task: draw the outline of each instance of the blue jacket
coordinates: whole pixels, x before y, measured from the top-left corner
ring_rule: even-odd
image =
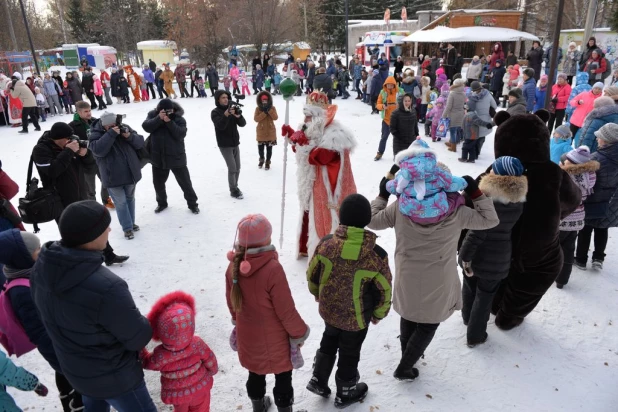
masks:
[[[23,391],[33,391],[39,382],[36,376],[24,369],[15,365],[6,355],[3,351],[0,351],[0,404],[3,412],[21,412],[22,410],[15,403],[13,399],[6,391],[5,386],[13,387]]]
[[[328,62],[328,66],[326,72],[327,75],[332,76],[336,76],[337,72],[337,71],[332,60],[329,60]]]
[[[358,80],[362,78],[362,68],[363,66],[359,63],[354,66],[354,70],[353,77],[354,75],[354,80]]]
[[[597,228],[606,228],[618,226],[618,196],[615,195],[618,188],[618,144],[613,144],[599,149],[591,155],[591,159],[600,162],[600,168],[597,172],[596,177],[596,182],[591,195],[584,201],[585,211],[585,224]]]
[[[118,134],[112,129],[105,131],[101,125],[100,119],[91,126],[89,137],[89,147],[95,157],[103,186],[108,188],[112,188],[135,184],[141,180],[141,166],[137,151],[144,147],[144,138],[129,127],[130,137],[126,138]]]
[[[274,77],[275,71],[275,66],[276,65],[272,64],[268,66],[266,70],[266,74],[270,77]]]
[[[137,354],[151,340],[152,330],[148,320],[141,315],[134,302],[126,282],[102,265],[104,256],[99,252],[65,247],[59,242],[44,243],[31,275],[31,290],[33,299],[53,343],[62,371],[77,392],[87,396],[100,399],[113,398],[136,388],[145,377]]]
[[[147,83],[154,83],[155,81],[155,79],[154,74],[150,68],[147,68],[142,71],[144,78]]]
[[[263,87],[264,79],[265,79],[263,70],[261,69],[257,70],[256,71],[254,81],[254,87],[258,88],[262,88]]]
[[[44,87],[46,94],[50,96],[54,96],[58,95],[59,87],[57,83],[52,79],[47,80],[46,78],[43,82]]]
[[[614,105],[610,106],[606,106],[594,109],[588,114],[582,127],[578,131],[575,137],[575,147],[578,147],[582,145],[586,145],[590,148],[590,152],[593,153],[597,150],[598,145],[594,133],[607,123],[618,123],[618,105]]]
[[[524,83],[522,93],[523,91],[523,96],[526,101],[526,110],[529,112],[533,111],[535,102],[536,90],[536,83],[534,78],[530,78]]]
[[[545,108],[545,100],[547,89],[546,87],[542,89],[536,87],[535,94],[535,102],[533,112],[535,112],[538,110]]]
[[[573,149],[571,145],[570,139],[556,139],[552,137],[550,143],[550,155],[551,161],[557,164],[560,164],[560,160],[562,155],[567,153]]]

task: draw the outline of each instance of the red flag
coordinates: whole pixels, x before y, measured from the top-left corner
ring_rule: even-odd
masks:
[[[402,19],[405,24],[407,21],[407,12],[406,7],[402,7],[401,16]]]
[[[390,9],[388,8],[385,10],[384,19],[387,25],[389,24],[390,20]]]

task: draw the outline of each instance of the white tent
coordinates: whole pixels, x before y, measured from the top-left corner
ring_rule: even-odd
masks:
[[[403,39],[403,42],[419,43],[428,42],[432,43],[453,42],[469,42],[504,41],[539,40],[539,38],[529,33],[507,28],[491,27],[469,27],[451,28],[443,26],[439,26],[429,30],[419,30]]]

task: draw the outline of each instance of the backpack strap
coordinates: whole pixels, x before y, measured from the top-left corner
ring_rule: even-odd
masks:
[[[12,280],[5,283],[2,289],[3,289],[3,293],[8,293],[9,290],[15,287],[21,286],[30,287],[30,280],[27,278],[18,278],[13,280]]]

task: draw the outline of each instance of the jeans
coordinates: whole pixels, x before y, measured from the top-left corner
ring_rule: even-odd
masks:
[[[608,242],[608,228],[594,228],[586,224],[583,229],[578,234],[576,254],[575,260],[584,265],[588,259],[588,253],[590,246],[593,230],[594,232],[594,250],[592,256],[592,260],[597,260],[604,261],[606,254],[604,253]]]
[[[234,190],[238,188],[238,183],[241,166],[239,149],[238,145],[234,147],[221,147],[220,150],[227,165],[228,171],[228,179],[229,187],[230,191]]]
[[[164,88],[163,82],[157,82],[157,90],[159,95],[159,99],[163,99],[163,95],[165,95],[165,97],[168,97],[168,95]]]
[[[104,90],[106,100],[106,104],[108,105],[112,105],[113,103],[111,96],[111,88],[109,87],[105,87]]]
[[[266,159],[269,163],[270,162],[272,155],[272,150],[273,146],[272,145],[258,144],[258,150],[260,158],[260,159],[264,159],[264,149],[266,146]]]
[[[62,114],[62,107],[59,100],[59,96],[57,95],[53,95],[55,96],[47,96],[47,101],[51,115],[58,114]]]
[[[108,188],[109,193],[114,202],[119,222],[124,232],[132,230],[135,223],[135,193],[136,185],[132,184],[113,188]]]
[[[171,169],[162,169],[152,166],[153,182],[156,194],[157,205],[167,207],[167,196],[165,184],[169,176],[170,170],[173,173],[176,180],[183,191],[185,200],[190,208],[197,206],[197,196],[193,188],[189,172],[187,166]]]
[[[382,123],[381,132],[381,139],[379,144],[378,153],[383,154],[384,154],[386,147],[386,146],[390,132],[390,127],[383,119]]]
[[[557,109],[556,108],[555,113],[550,113],[550,118],[548,122],[548,128],[551,134],[555,126],[556,128],[562,125],[565,115],[565,109]]]
[[[102,400],[89,397],[84,395],[83,400],[85,407],[85,411],[90,412],[110,412],[110,406],[114,407],[119,412],[157,412],[157,408],[154,404],[146,386],[145,381],[142,381],[139,386],[132,390],[116,397]]]
[[[560,245],[563,252],[564,259],[562,268],[556,280],[556,284],[566,285],[569,281],[572,270],[572,267],[574,260],[575,249],[578,232],[574,231],[560,231],[559,240],[560,238]]]
[[[356,332],[342,330],[325,323],[325,328],[320,345],[319,351],[324,354],[334,357],[339,352],[337,377],[345,381],[351,381],[356,378],[358,371],[358,364],[360,360],[360,354],[362,346],[368,332],[368,328]]]
[[[39,124],[37,115],[38,109],[35,105],[35,107],[23,107],[22,112],[22,127],[24,131],[28,131],[28,117],[34,125],[36,130],[41,128]]]
[[[469,277],[464,274],[463,278],[462,295],[463,304],[462,307],[462,315],[464,322],[468,324],[467,331],[467,341],[470,343],[479,343],[485,340],[487,325],[494,296],[502,281],[498,279],[486,279],[475,277]]]
[[[275,374],[275,386],[273,390],[273,394],[275,399],[275,404],[279,407],[284,408],[293,405],[294,390],[292,384],[292,371],[288,371],[279,374]],[[260,375],[249,371],[249,376],[246,385],[247,392],[250,399],[257,400],[264,398],[266,391],[266,379],[265,375]]]
[[[461,127],[452,127],[449,129],[450,133],[450,143],[453,144],[457,144],[459,141],[463,133],[463,131]]]
[[[361,79],[355,79],[355,85],[354,89],[356,90],[358,99],[359,98],[362,97],[362,92],[360,88],[360,83]]]
[[[96,173],[90,174],[85,174],[85,178],[88,189],[88,200],[96,200],[96,177],[100,178],[100,174],[97,166]],[[101,201],[103,204],[107,203],[109,197],[109,193],[107,189],[101,183]]]

